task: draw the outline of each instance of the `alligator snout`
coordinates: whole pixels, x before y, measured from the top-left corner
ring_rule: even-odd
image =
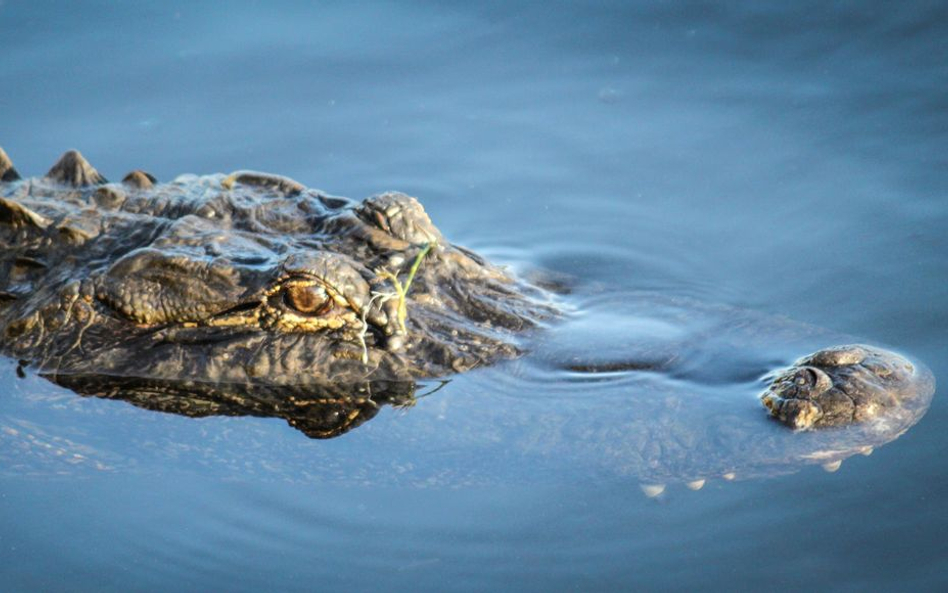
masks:
[[[760,399],[774,418],[795,429],[821,428],[859,423],[911,411],[927,404],[934,390],[934,380],[928,370],[895,353],[878,348],[862,345],[848,345],[823,349],[803,358],[776,376]]]

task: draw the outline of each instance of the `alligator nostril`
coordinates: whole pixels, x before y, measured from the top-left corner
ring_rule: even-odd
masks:
[[[383,310],[370,308],[366,312],[365,317],[368,322],[372,325],[387,332],[388,324],[388,317]]]
[[[818,377],[816,371],[811,368],[805,368],[804,371],[801,384],[805,384],[813,388],[818,382]]]

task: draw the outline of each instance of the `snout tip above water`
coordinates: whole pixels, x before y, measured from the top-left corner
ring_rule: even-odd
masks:
[[[760,398],[772,417],[795,430],[827,428],[872,422],[899,431],[917,421],[927,410],[935,390],[935,380],[930,370],[922,364],[905,356],[882,348],[860,344],[852,344],[821,349],[796,361],[793,365],[777,374]]]

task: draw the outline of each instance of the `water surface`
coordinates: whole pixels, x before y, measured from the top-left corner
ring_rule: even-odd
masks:
[[[613,353],[698,334],[696,323],[665,325],[642,293],[756,312],[771,320],[785,317],[909,353],[946,377],[948,128],[947,13],[938,3],[794,3],[783,8],[679,2],[574,4],[288,3],[54,3],[8,0],[0,4],[0,143],[25,175],[41,175],[66,148],[77,147],[110,179],[141,167],[159,178],[249,168],[281,173],[333,193],[359,198],[393,188],[418,196],[445,236],[528,275],[543,271],[567,280],[574,293],[562,298],[571,315],[540,338],[524,361],[459,377],[409,410],[383,409],[375,419],[337,440],[311,441],[279,420],[237,418],[190,419],[144,411],[120,402],[79,398],[34,376],[16,380],[12,360],[1,367],[0,421],[17,433],[0,439],[0,578],[12,590],[314,590],[612,590],[717,588],[945,589],[947,472],[944,465],[946,406],[937,394],[927,417],[898,440],[829,474],[815,465],[766,478],[710,481],[698,492],[671,486],[656,500],[642,495],[639,476],[590,440],[524,421],[533,413],[551,420],[579,418],[613,429],[605,410],[643,382],[693,386],[701,397],[753,397],[755,369],[768,361],[708,357],[714,346],[693,348],[693,373],[677,378],[620,368],[592,379],[556,363],[577,355],[612,364]],[[789,341],[762,339],[762,351],[779,360],[794,354]]]

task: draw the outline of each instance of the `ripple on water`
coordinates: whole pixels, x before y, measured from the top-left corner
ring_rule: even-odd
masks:
[[[678,381],[698,387],[714,385],[746,388],[756,386],[767,373],[792,361],[810,350],[832,343],[824,330],[728,306],[711,304],[688,297],[671,297],[648,291],[565,296],[566,312],[563,318],[538,337],[532,351],[525,359],[504,365],[501,380],[521,382],[507,390],[512,393],[534,393],[540,386],[545,393],[573,394],[582,385],[640,385],[644,381]]]

